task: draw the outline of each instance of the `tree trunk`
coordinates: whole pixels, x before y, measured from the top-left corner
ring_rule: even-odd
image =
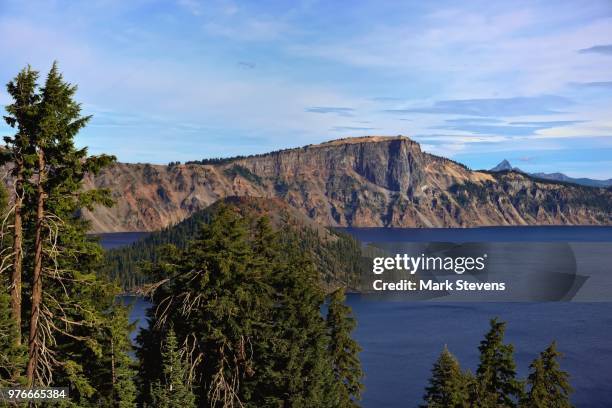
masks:
[[[42,233],[44,214],[45,193],[44,191],[45,165],[44,151],[39,149],[38,154],[37,205],[34,250],[34,263],[32,281],[32,295],[31,316],[29,338],[29,356],[26,374],[29,388],[34,385],[34,378],[39,359],[40,345],[39,337],[40,315],[40,308],[42,301]]]
[[[13,246],[14,244],[14,256],[11,287],[10,293],[11,299],[11,314],[15,324],[17,333],[14,340],[16,345],[21,345],[21,300],[22,278],[22,249],[23,241],[22,218],[23,192],[23,163],[17,163],[18,168],[15,184],[15,200]]]

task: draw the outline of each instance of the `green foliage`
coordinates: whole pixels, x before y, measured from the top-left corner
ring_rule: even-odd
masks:
[[[298,149],[280,149],[278,150],[262,154],[242,155],[238,155],[230,157],[226,157],[206,158],[199,160],[186,161],[185,164],[208,165],[220,165],[229,163],[245,159],[261,157],[272,155],[277,155],[280,153]],[[306,149],[312,145],[308,145],[303,147],[302,149]]]
[[[524,382],[516,379],[515,364],[512,356],[513,345],[503,343],[505,324],[493,318],[490,323],[491,327],[479,347],[480,355],[480,364],[475,376],[461,370],[457,359],[445,348],[433,367],[432,374],[424,396],[425,404],[421,407],[465,407],[488,408],[514,407],[527,408],[572,408],[568,395],[573,391],[569,382],[569,374],[561,370],[558,361],[561,355],[556,349],[555,341],[530,365],[531,372],[526,381],[528,392],[524,391]]]
[[[449,192],[453,194],[461,206],[462,205],[466,205],[473,197],[480,203],[486,203],[492,190],[494,192],[493,184],[489,181],[487,181],[482,184],[474,183],[466,180],[463,184],[455,184],[449,187]]]
[[[18,130],[14,136],[5,138],[6,148],[3,160],[8,160],[26,176],[23,181],[23,237],[23,271],[25,284],[22,289],[22,333],[26,333],[31,319],[32,277],[37,221],[42,224],[42,257],[40,318],[32,324],[35,348],[30,347],[30,361],[34,362],[33,383],[38,386],[71,386],[71,405],[83,407],[98,405],[99,401],[117,401],[112,394],[115,390],[104,372],[110,369],[110,360],[115,360],[118,378],[132,378],[133,373],[125,369],[127,361],[128,328],[124,325],[110,330],[119,320],[112,310],[117,288],[107,281],[98,277],[96,273],[103,254],[97,240],[87,236],[88,223],[79,217],[80,209],[98,204],[108,205],[111,201],[107,191],[95,190],[84,193],[82,187],[84,176],[95,173],[115,159],[110,156],[88,156],[86,148],[76,148],[74,138],[90,118],[80,114],[81,107],[74,99],[76,87],[65,82],[55,63],[50,71],[42,88],[38,88],[36,81],[38,73],[28,68],[22,71],[8,87],[14,103],[7,107],[7,123]],[[42,188],[43,204],[42,220],[36,219],[37,187]],[[41,172],[35,157],[44,157],[45,165]],[[23,366],[19,365],[17,376],[23,375]],[[117,344],[117,336],[124,337],[123,343]]]
[[[337,386],[341,407],[351,407],[358,406],[355,401],[360,400],[363,387],[361,380],[363,376],[359,355],[361,348],[351,335],[356,326],[356,322],[352,315],[352,309],[345,304],[346,298],[344,288],[339,288],[330,295],[326,322],[329,338],[329,343],[328,347],[333,369],[334,377],[338,383]]]
[[[463,373],[456,358],[450,352],[445,345],[442,352],[432,368],[432,376],[429,381],[429,385],[424,396],[425,404],[421,407],[428,408],[457,408],[470,407],[468,387],[470,379],[468,375]]]
[[[503,343],[505,328],[505,323],[499,321],[495,318],[490,321],[490,329],[485,338],[480,344],[479,348],[480,354],[480,362],[476,374],[478,389],[478,400],[485,406],[492,406],[515,407],[522,394],[522,384],[516,380],[516,369],[513,354],[513,345]]]
[[[105,260],[100,269],[100,273],[119,283],[124,291],[128,292],[150,283],[150,277],[142,272],[148,263],[156,263],[161,259],[168,245],[172,245],[180,249],[185,249],[191,240],[196,236],[202,225],[210,222],[216,207],[214,205],[206,209],[195,213],[176,225],[157,232],[153,232],[145,238],[125,247],[106,251]],[[360,243],[349,235],[330,229],[328,230],[334,239],[325,239],[319,231],[308,227],[296,227],[291,220],[280,219],[279,223],[283,224],[285,235],[279,238],[286,241],[295,236],[296,240],[302,251],[311,255],[323,281],[330,286],[343,286],[356,287],[358,283],[362,272]]]
[[[160,282],[152,297],[154,305],[149,314],[150,328],[140,333],[138,354],[142,390],[155,389],[154,383],[161,382],[160,347],[167,331],[172,327],[180,344],[184,345],[191,367],[199,406],[224,406],[241,404],[248,407],[272,407],[341,406],[329,352],[329,340],[326,324],[320,312],[324,299],[320,286],[319,276],[309,256],[302,251],[295,237],[281,240],[281,235],[271,227],[267,219],[240,215],[233,206],[221,206],[185,249],[170,249],[163,260],[152,266],[149,272]],[[156,395],[155,391],[142,396],[143,403],[151,402]]]
[[[7,148],[0,151],[0,165],[12,163],[11,173],[14,178],[21,174],[26,179],[32,175],[35,158],[35,151],[34,146],[31,142],[37,131],[39,119],[39,105],[41,97],[37,83],[39,73],[27,66],[11,81],[7,85],[7,92],[13,100],[6,108],[7,115],[3,117],[5,121],[11,128],[17,129],[15,135],[3,137]]]
[[[120,408],[130,408],[136,406],[137,389],[134,380],[136,376],[137,372],[132,359],[129,354],[133,350],[129,333],[134,330],[134,324],[129,324],[129,308],[115,303],[109,314],[109,325],[105,334],[110,340],[110,352],[105,356],[104,365],[98,372],[105,372],[104,367],[108,367],[110,362],[110,381],[99,381],[103,384],[111,384],[112,388],[103,394],[111,397],[108,404]]]
[[[428,153],[428,155],[435,159],[440,161],[454,164],[468,171],[472,171],[469,167],[464,164],[445,157],[436,155],[431,153]]]
[[[234,161],[246,158],[247,156],[237,155],[239,156],[228,157],[206,158],[199,160],[186,161],[187,165],[193,164],[202,165],[218,165],[230,163]]]
[[[166,335],[161,354],[163,378],[155,383],[151,391],[152,405],[158,408],[188,408],[195,407],[195,397],[191,390],[189,374],[189,364],[187,358],[181,357],[175,332],[171,327]]]
[[[19,373],[24,369],[26,358],[26,350],[24,346],[15,345],[14,339],[17,334],[15,323],[10,314],[10,299],[7,293],[0,292],[0,387],[4,387],[22,385],[26,380],[20,375],[15,375],[15,373]],[[0,279],[3,289],[7,283],[4,279]]]
[[[12,255],[12,241],[9,226],[11,222],[11,213],[9,209],[9,198],[8,193],[3,183],[0,183],[0,289],[0,324],[0,387],[21,385],[26,381],[21,374],[25,366],[27,349],[24,346],[16,343],[15,339],[19,337],[16,321],[11,317],[10,296],[3,290],[11,285],[7,272],[11,267]]]
[[[562,354],[557,351],[555,341],[546,350],[542,352],[538,358],[534,360],[530,367],[531,371],[528,377],[527,382],[529,389],[520,406],[526,408],[571,408],[572,406],[569,400],[569,396],[572,391],[569,381],[569,374],[561,370],[558,361]]]

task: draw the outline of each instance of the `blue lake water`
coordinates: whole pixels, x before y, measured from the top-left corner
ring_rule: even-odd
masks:
[[[432,364],[445,344],[457,356],[464,368],[474,371],[478,364],[478,345],[488,328],[489,319],[497,316],[507,322],[506,341],[514,344],[518,373],[523,378],[526,374],[530,363],[551,341],[556,340],[560,351],[565,354],[560,366],[571,374],[571,382],[575,390],[571,400],[578,407],[609,407],[612,400],[612,302],[605,302],[477,303],[444,303],[383,300],[365,295],[350,294],[347,301],[352,308],[358,323],[355,336],[363,348],[361,359],[366,374],[363,407],[416,407],[420,403]],[[468,242],[515,242],[522,239],[540,242],[612,242],[612,227],[542,227],[502,227],[498,228],[417,230],[409,229],[350,229],[346,230],[365,242],[415,242],[415,235],[423,234],[419,241]],[[132,320],[139,319],[139,328],[146,323],[144,317],[148,304],[144,299],[133,298]]]
[[[121,232],[119,233],[110,233],[96,234],[100,240],[100,244],[106,249],[112,249],[117,248],[128,245],[142,238],[143,238],[150,234],[147,232]]]
[[[612,242],[612,227],[604,226],[524,226],[514,227],[504,226],[498,227],[461,228],[337,228],[337,230],[348,233],[363,242],[458,242],[462,243],[477,242]]]

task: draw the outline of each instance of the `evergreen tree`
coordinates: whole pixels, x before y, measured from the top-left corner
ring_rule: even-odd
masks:
[[[522,385],[516,378],[515,363],[513,357],[513,345],[503,343],[505,328],[505,323],[498,321],[496,317],[490,321],[490,329],[479,346],[480,356],[480,363],[476,373],[478,385],[477,390],[477,395],[472,396],[472,400],[483,407],[516,407],[522,393]]]
[[[532,362],[530,366],[531,372],[528,377],[527,382],[529,390],[521,404],[521,407],[530,408],[572,408],[569,398],[572,389],[569,383],[569,374],[561,369],[557,360],[563,355],[556,348],[556,344],[554,341],[546,350],[542,352],[538,358]]]
[[[272,373],[273,377],[280,374],[277,389],[272,395],[282,397],[288,406],[297,407],[340,406],[338,383],[334,378],[333,371],[328,349],[329,343],[325,321],[321,315],[320,309],[324,302],[324,293],[320,287],[319,276],[312,261],[302,250],[296,236],[282,244],[281,261],[273,277],[273,285],[275,289],[275,302],[277,306],[272,317],[276,335],[271,338],[274,352],[278,357],[273,360],[276,373]],[[273,404],[274,398],[269,398],[270,405],[278,406]],[[284,231],[285,236],[291,237],[290,232]]]
[[[11,385],[15,385],[13,374],[19,368],[14,358],[17,346],[15,345],[13,337],[16,335],[16,326],[11,316],[10,301],[10,297],[3,292],[0,292],[0,378],[0,387]],[[6,283],[2,282],[3,286]]]
[[[152,391],[152,396],[153,406],[160,408],[188,408],[195,407],[195,398],[190,387],[189,372],[188,362],[185,358],[181,357],[176,336],[173,329],[171,327],[166,336],[161,354],[163,367],[163,379],[155,384]]]
[[[94,190],[83,192],[81,186],[86,173],[95,173],[114,159],[108,155],[88,157],[86,148],[76,149],[73,139],[89,118],[80,116],[80,105],[73,100],[77,88],[65,82],[54,64],[48,75],[40,98],[37,121],[37,133],[31,142],[37,153],[37,168],[30,194],[26,195],[27,221],[26,230],[29,255],[27,267],[32,272],[29,290],[30,310],[29,358],[26,372],[28,383],[44,385],[64,375],[87,396],[94,395],[94,390],[83,374],[86,364],[96,360],[85,356],[84,350],[90,350],[94,357],[101,357],[103,351],[95,340],[95,330],[108,318],[104,313],[112,303],[115,290],[113,286],[96,278],[95,271],[102,254],[100,246],[86,235],[89,224],[79,217],[81,207],[93,208],[96,203],[107,205],[111,203],[107,191]]]
[[[131,408],[136,407],[137,390],[134,380],[136,376],[136,372],[133,361],[129,354],[132,350],[131,340],[129,334],[134,328],[135,324],[129,324],[129,308],[118,303],[114,305],[108,314],[107,327],[102,327],[99,334],[99,340],[101,344],[109,344],[109,348],[98,366],[89,375],[93,377],[99,376],[94,383],[107,385],[107,388],[97,389],[97,394],[100,401],[105,400],[108,406],[119,408]]]
[[[8,207],[9,199],[8,194],[3,183],[0,183],[0,387],[13,386],[17,385],[24,379],[19,376],[25,361],[25,355],[23,346],[14,340],[19,334],[17,322],[13,319],[12,298],[4,291],[11,286],[11,281],[4,272],[10,270],[12,266],[11,261],[13,260],[12,241],[12,235],[9,230],[10,216],[10,212]]]
[[[56,215],[47,201],[55,196],[70,201],[68,194],[78,193],[75,187],[79,187],[82,179],[74,178],[80,166],[78,162],[86,156],[86,150],[77,150],[74,145],[74,137],[86,124],[91,117],[80,116],[81,107],[73,98],[77,88],[65,82],[55,62],[47,76],[38,106],[36,121],[36,132],[30,140],[30,144],[35,151],[36,159],[31,206],[34,210],[32,216],[33,237],[34,235],[31,293],[31,305],[29,339],[29,358],[26,373],[29,385],[33,385],[35,380],[40,380],[40,363],[44,325],[42,313],[43,301],[43,273],[44,263],[43,254],[46,237],[44,230],[48,229],[49,219]],[[56,201],[55,205],[65,205],[60,201]]]
[[[191,341],[189,349],[193,350],[193,358],[197,361],[198,377],[202,378],[200,385],[200,405],[219,406],[226,404],[237,404],[245,399],[240,393],[242,383],[253,374],[251,344],[258,328],[255,322],[273,308],[267,295],[270,290],[266,282],[265,271],[254,264],[255,256],[249,244],[247,222],[227,208],[223,208],[209,224],[204,226],[201,235],[183,252],[179,251],[168,255],[172,258],[158,271],[160,276],[171,277],[153,296],[153,301],[159,313],[151,318],[151,331],[140,336],[144,343],[141,352],[147,350],[155,352],[155,347],[147,346],[145,339],[159,343],[155,338],[162,334],[166,323],[171,324],[181,341]],[[151,355],[142,359],[145,383],[156,377],[160,367],[149,367]],[[207,356],[201,362],[199,356]]]
[[[351,334],[357,324],[352,316],[350,307],[345,305],[346,298],[344,289],[340,288],[333,292],[330,297],[326,322],[329,336],[329,352],[333,368],[334,376],[338,384],[339,396],[341,401],[340,406],[345,407],[357,406],[356,401],[360,399],[363,386],[361,382],[363,375],[360,362],[358,355],[361,349],[356,341],[352,339]]]
[[[429,381],[429,385],[426,389],[424,397],[426,404],[421,406],[428,408],[456,408],[469,406],[468,389],[469,378],[461,372],[460,366],[457,360],[445,346],[437,361],[434,364],[432,371],[432,376]]]
[[[220,206],[198,235],[185,250],[168,249],[164,261],[153,265],[150,272],[159,279],[152,296],[154,305],[150,313],[150,327],[139,335],[139,349],[141,388],[145,390],[153,388],[161,372],[159,348],[168,326],[173,328],[179,341],[187,350],[197,388],[196,400],[199,406],[296,407],[340,406],[328,350],[329,339],[321,312],[324,296],[319,284],[319,277],[310,259],[300,248],[295,239],[280,238],[280,234],[271,228],[267,219],[241,215],[233,206]],[[151,403],[153,395],[143,395],[142,403]]]
[[[95,174],[115,158],[105,155],[89,157],[86,149],[76,149],[73,139],[88,119],[80,116],[80,105],[72,99],[77,88],[66,83],[54,64],[41,91],[33,84],[36,94],[32,99],[31,115],[20,116],[11,112],[11,106],[24,105],[12,94],[15,103],[7,108],[13,124],[18,130],[14,137],[6,139],[8,153],[13,152],[17,145],[22,152],[26,152],[23,183],[22,232],[23,274],[31,283],[21,287],[23,327],[29,322],[28,358],[25,372],[28,385],[45,386],[70,384],[72,405],[84,407],[95,404],[106,397],[101,395],[106,386],[93,373],[110,350],[110,336],[99,336],[100,327],[109,327],[109,314],[118,288],[96,276],[98,265],[102,258],[102,250],[96,239],[87,236],[89,224],[80,217],[80,210],[85,207],[92,209],[95,204],[111,205],[108,191],[94,190],[83,192],[82,182],[86,174]],[[14,167],[21,158],[11,153],[11,161]]]
[[[38,132],[38,112],[40,97],[37,87],[38,72],[33,70],[28,66],[21,71],[14,80],[7,84],[7,90],[14,102],[6,107],[7,114],[4,118],[7,124],[12,128],[16,128],[17,132],[14,136],[8,136],[4,137],[6,148],[0,151],[0,166],[11,163],[11,174],[14,180],[14,194],[12,254],[12,273],[10,285],[11,311],[15,331],[13,340],[18,347],[21,343],[22,295],[22,280],[24,240],[23,221],[24,216],[23,212],[24,198],[28,185],[28,181],[33,172],[35,152],[32,141]]]

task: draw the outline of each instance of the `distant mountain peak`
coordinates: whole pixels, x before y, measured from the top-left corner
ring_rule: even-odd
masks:
[[[499,164],[494,167],[490,169],[490,171],[495,172],[507,171],[511,170],[515,170],[507,159],[503,159]]]
[[[586,178],[577,178],[571,177],[559,172],[553,173],[541,173],[531,173],[532,176],[543,179],[554,181],[563,182],[567,182],[586,186],[593,187],[606,188],[612,186],[612,179],[602,180]]]
[[[524,173],[537,178],[559,182],[565,182],[577,184],[592,187],[599,187],[604,188],[612,186],[612,179],[604,180],[598,180],[586,178],[574,178],[560,172],[550,173],[545,173],[541,172],[535,173],[526,173],[517,167],[513,167],[507,159],[504,159],[497,165],[489,170],[492,172],[497,172],[512,171]]]

